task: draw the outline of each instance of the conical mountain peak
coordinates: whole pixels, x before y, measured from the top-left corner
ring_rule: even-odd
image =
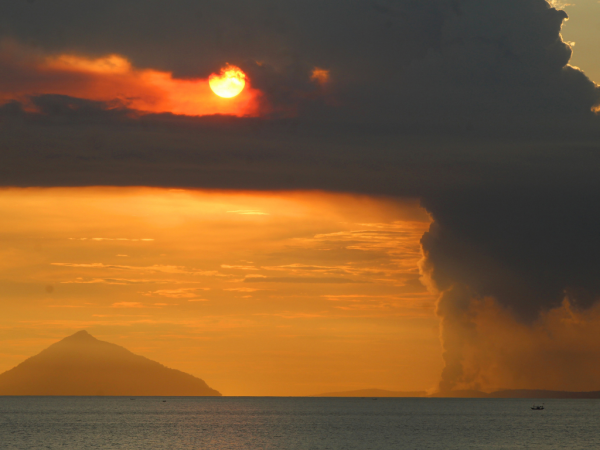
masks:
[[[220,393],[206,385],[204,381],[189,374],[163,366],[159,363],[133,353],[121,346],[96,339],[85,330],[81,330],[59,341],[10,370],[0,374],[0,395],[28,395],[91,396],[98,395],[131,396],[220,396]]]
[[[92,337],[89,332],[86,331],[88,330],[81,330],[77,332],[70,336],[68,336],[72,338],[75,337],[81,338],[84,337]]]
[[[85,330],[81,330],[63,339],[62,341],[67,341],[65,340],[74,341],[97,341],[97,339],[90,334],[90,333]]]

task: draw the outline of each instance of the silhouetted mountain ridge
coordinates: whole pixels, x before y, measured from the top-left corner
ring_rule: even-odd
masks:
[[[425,391],[392,391],[380,389],[362,389],[360,390],[331,392],[315,395],[315,397],[424,397],[428,395]]]
[[[412,397],[435,398],[506,398],[557,399],[595,399],[600,398],[600,391],[579,392],[525,389],[508,389],[500,390],[489,393],[476,390],[460,390],[441,392],[430,394],[424,391],[393,391],[378,389],[362,389],[350,391],[332,392],[315,395],[315,397],[392,397],[405,398]]]
[[[578,399],[576,398],[585,399],[591,399],[600,398],[600,391],[589,391],[585,392],[565,391],[539,390],[533,390],[519,389],[517,390],[502,390],[493,392],[487,395],[488,398],[533,398],[542,399],[551,398]]]
[[[80,331],[65,338],[6,372],[0,374],[0,395],[60,395],[87,396],[91,395],[126,396],[221,396],[219,392],[209,387],[203,380],[178,370],[172,369],[142,356],[133,353],[121,346],[96,339],[86,331]]]

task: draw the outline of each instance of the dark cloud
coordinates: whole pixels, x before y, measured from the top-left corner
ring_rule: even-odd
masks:
[[[593,84],[577,69],[565,67],[572,51],[559,37],[560,26],[567,14],[550,7],[544,0],[469,1],[447,0],[392,0],[260,1],[225,0],[218,2],[175,0],[168,3],[158,0],[91,0],[84,3],[73,0],[30,3],[23,1],[6,2],[0,6],[0,34],[48,53],[67,52],[99,56],[116,53],[129,57],[136,66],[171,71],[182,77],[206,77],[227,62],[239,65],[247,71],[256,86],[266,92],[270,102],[281,107],[302,104],[299,112],[313,118],[379,122],[388,121],[428,132],[437,127],[490,126],[499,122],[537,124],[569,118],[582,120],[599,98]],[[310,71],[316,66],[330,69],[338,107],[326,108],[314,101],[315,87],[310,81]]]
[[[17,0],[0,4],[0,36],[43,55],[70,52],[93,56],[121,53],[138,66],[170,71],[180,77],[204,77],[228,62],[242,66],[271,107],[272,115],[256,118],[210,117],[192,118],[166,114],[142,115],[119,102],[97,102],[33,91],[30,99],[9,102],[0,108],[0,183],[15,186],[139,185],[244,189],[317,189],[420,198],[435,222],[422,241],[426,257],[424,268],[441,295],[438,312],[442,318],[447,366],[443,376],[443,389],[466,383],[465,358],[477,336],[471,305],[489,298],[526,325],[567,299],[574,309],[587,310],[600,296],[600,176],[600,124],[593,108],[600,103],[600,90],[579,70],[567,65],[572,51],[560,38],[560,26],[567,15],[542,0],[321,0],[291,1],[105,0],[65,0],[26,2]],[[24,63],[4,58],[0,86],[11,86],[37,74]],[[315,66],[330,70],[331,81],[324,88],[309,80]]]
[[[433,267],[433,278],[440,290],[445,290],[458,283],[471,287],[476,295],[494,297],[524,320],[533,320],[544,307],[560,306],[566,295],[575,306],[590,307],[600,294],[600,258],[600,227],[600,209],[595,206],[600,198],[597,186],[589,186],[595,189],[587,193],[584,189],[571,191],[568,187],[548,189],[541,192],[533,187],[521,191],[508,188],[501,192],[466,192],[461,195],[443,195],[425,200],[425,205],[432,213],[436,223],[423,239],[423,246]]]
[[[325,123],[304,118],[286,119],[239,118],[223,116],[188,118],[166,114],[141,116],[118,103],[96,102],[56,95],[44,95],[30,98],[40,112],[28,113],[19,102],[8,103],[0,109],[2,120],[0,139],[3,151],[0,155],[3,184],[20,186],[87,185],[113,184],[246,189],[318,189],[398,196],[432,198],[427,204],[434,212],[436,196],[461,197],[474,191],[484,194],[488,190],[518,193],[530,190],[587,189],[594,193],[598,165],[597,132],[582,128],[567,130],[571,134],[581,131],[572,142],[561,138],[567,131],[532,133],[528,140],[518,135],[508,137],[448,134],[433,132],[426,136],[422,132],[410,133],[387,124]],[[15,170],[16,165],[28,170]]]
[[[478,317],[473,311],[473,303],[491,299],[523,324],[535,326],[541,314],[564,305],[575,311],[585,311],[596,303],[600,296],[600,284],[598,280],[600,241],[597,231],[600,224],[600,214],[596,206],[600,200],[600,189],[589,178],[587,183],[565,183],[557,173],[554,186],[541,188],[534,182],[523,190],[506,185],[502,191],[486,189],[483,185],[480,190],[431,196],[424,200],[426,207],[432,212],[435,222],[421,240],[426,257],[424,266],[441,296],[437,312],[442,318],[446,365],[439,388],[448,389],[459,386],[473,388],[481,381],[480,372],[471,370],[467,377],[465,366],[473,366],[473,354],[480,358],[485,341],[481,336],[485,331],[478,326]],[[581,378],[576,372],[586,363],[573,355],[571,379],[565,378],[563,388]],[[508,334],[505,349],[495,349],[501,354],[518,350]],[[557,353],[547,349],[537,354],[538,360],[548,360]],[[522,359],[514,367],[515,373],[527,366]],[[556,336],[565,335],[565,331],[553,329]],[[575,356],[577,347],[572,347]],[[581,177],[585,171],[578,171]]]

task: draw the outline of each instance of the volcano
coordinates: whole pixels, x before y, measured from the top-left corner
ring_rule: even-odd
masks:
[[[80,331],[52,345],[43,351],[0,375],[0,395],[57,396],[221,396],[219,392],[211,388],[202,380],[194,376],[175,369],[168,368],[159,363],[131,352],[123,347],[96,339],[86,331]]]

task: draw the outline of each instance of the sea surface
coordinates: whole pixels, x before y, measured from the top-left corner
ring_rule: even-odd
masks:
[[[170,449],[389,449],[600,449],[600,400],[548,400],[535,402],[545,404],[545,411],[531,411],[532,401],[517,399],[436,399],[361,398],[157,397],[62,397],[0,397],[0,450],[69,449]]]

